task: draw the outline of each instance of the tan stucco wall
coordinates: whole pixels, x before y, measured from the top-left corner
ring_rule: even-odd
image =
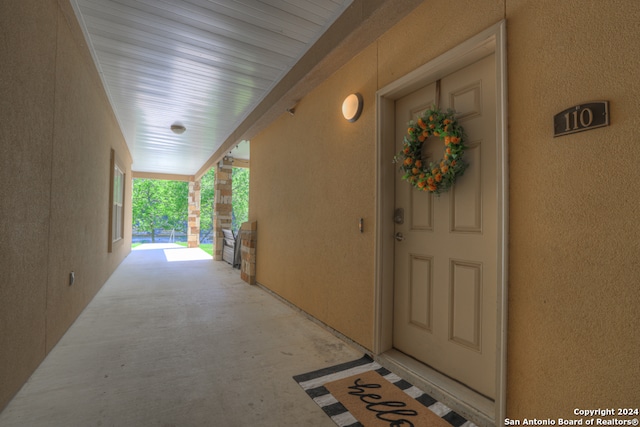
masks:
[[[636,0],[588,3],[527,0],[459,0],[450,2],[427,1],[302,100],[292,118],[286,114],[250,141],[252,169],[250,219],[258,222],[257,281],[367,348],[372,348],[374,323],[373,297],[375,194],[375,91],[500,20],[507,21],[510,204],[508,366],[507,413],[510,418],[535,417],[570,418],[575,407],[593,408],[637,405],[640,394],[640,323],[636,312],[640,302],[640,230],[637,224],[640,204],[635,184],[638,180],[640,88],[636,72],[640,67],[640,40],[637,36],[640,6]],[[553,115],[571,106],[594,100],[610,100],[612,126],[553,139]],[[360,91],[366,100],[363,116],[353,125],[340,118],[340,102],[351,91]],[[365,234],[357,232],[357,218],[365,218]]]
[[[67,1],[22,0],[0,3],[0,109],[3,118],[0,130],[0,241],[0,390],[0,409],[5,405],[52,348],[130,250],[131,232],[131,215],[127,212],[125,222],[125,240],[111,255],[107,253],[109,193],[110,149],[115,149],[124,164],[125,172],[130,175],[131,159],[78,28]],[[75,271],[76,279],[73,286],[67,285],[70,271]],[[126,194],[132,194],[129,183]]]
[[[569,416],[573,407],[593,408],[638,405],[640,396],[640,321],[637,313],[640,302],[640,228],[639,224],[640,200],[636,184],[640,180],[638,132],[640,125],[640,86],[637,72],[640,68],[640,39],[637,26],[640,21],[640,3],[634,0],[607,2],[568,2],[509,0],[507,4],[511,196],[510,247],[508,411],[515,416],[536,415],[540,417]],[[608,127],[552,139],[552,116],[566,108],[593,100],[609,100],[611,123]]]
[[[297,105],[294,116],[285,113],[267,130],[251,141],[250,217],[258,219],[257,281],[316,317],[368,347],[372,346],[373,298],[372,289],[373,277],[375,193],[375,170],[370,167],[375,161],[374,95],[376,90],[376,48],[372,45]],[[364,112],[356,123],[348,123],[341,115],[341,103],[350,92],[360,92],[365,98]],[[358,226],[359,217],[364,219],[364,232],[360,233]]]

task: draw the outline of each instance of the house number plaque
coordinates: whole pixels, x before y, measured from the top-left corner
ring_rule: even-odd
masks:
[[[560,136],[610,125],[609,124],[608,101],[599,101],[579,105],[569,108],[559,113],[554,116],[554,137]]]

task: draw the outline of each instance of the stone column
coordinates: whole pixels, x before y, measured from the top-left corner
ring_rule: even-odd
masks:
[[[257,222],[247,222],[243,223],[240,230],[241,246],[241,279],[254,286],[256,282],[256,255],[257,233]]]
[[[233,158],[227,156],[216,165],[215,178],[215,188],[213,221],[214,225],[213,234],[214,232],[214,260],[222,260],[223,242],[223,229],[232,229],[232,170]]]
[[[191,179],[189,182],[188,209],[188,230],[187,235],[189,248],[195,248],[199,247],[200,219],[201,182]]]

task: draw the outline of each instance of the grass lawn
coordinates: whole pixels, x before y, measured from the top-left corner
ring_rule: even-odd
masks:
[[[202,243],[199,245],[200,249],[201,249],[206,252],[210,255],[213,256],[213,245],[212,243],[206,244]],[[182,246],[187,247],[187,242],[174,242],[177,244]]]
[[[214,244],[211,243],[207,244],[200,244],[199,248],[206,252],[210,255],[213,256],[213,245]],[[181,246],[187,247],[187,242],[174,242],[177,244]],[[143,243],[133,243],[131,248],[135,248]]]

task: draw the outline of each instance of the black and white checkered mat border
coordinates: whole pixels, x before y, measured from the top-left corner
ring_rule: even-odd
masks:
[[[474,423],[467,420],[443,404],[437,401],[418,388],[389,371],[366,355],[360,359],[292,377],[339,427],[363,427],[343,405],[332,396],[324,386],[324,384],[364,372],[375,371],[442,418],[455,427],[477,427]]]

